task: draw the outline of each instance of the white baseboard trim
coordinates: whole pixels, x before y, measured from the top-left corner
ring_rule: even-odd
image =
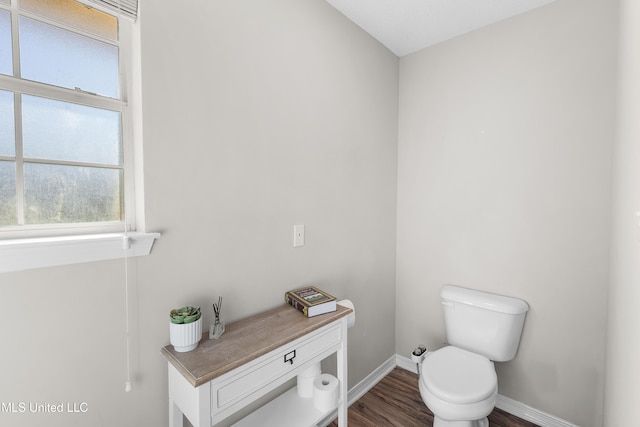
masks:
[[[350,406],[357,401],[393,370],[397,365],[397,357],[394,355],[377,368],[371,373],[348,391],[347,405]],[[329,414],[320,422],[316,425],[319,427],[325,427],[331,423],[337,416],[337,410],[335,410]]]
[[[522,419],[536,424],[542,427],[579,427],[579,426],[566,421],[541,411],[515,400],[502,395],[498,394],[497,398],[496,407],[506,412],[516,416]],[[396,354],[396,365],[399,367],[417,374],[417,365],[410,358]]]
[[[394,369],[397,365],[396,360],[396,356],[394,355],[377,368],[365,378],[348,391],[348,406],[350,406],[364,395]]]
[[[395,355],[396,361],[396,366],[416,374],[418,373],[418,368],[416,363],[414,362],[409,358],[397,354]]]
[[[502,395],[498,394],[497,398],[496,407],[515,416],[543,427],[580,427],[577,425],[566,421],[531,407],[525,404]]]

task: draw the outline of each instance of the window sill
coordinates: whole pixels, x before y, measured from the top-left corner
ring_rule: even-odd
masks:
[[[160,237],[160,233],[150,233],[132,232],[127,234],[129,241],[128,249],[124,239],[124,233],[101,234],[54,237],[0,240],[0,273],[89,262],[130,257],[144,256],[149,255],[155,239]]]

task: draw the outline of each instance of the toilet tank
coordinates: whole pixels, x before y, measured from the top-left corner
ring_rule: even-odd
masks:
[[[441,298],[444,310],[444,315],[447,340],[449,344],[476,353],[484,355],[491,360],[500,362],[510,360],[515,357],[519,344],[526,313],[530,307],[524,300],[450,285],[445,285],[441,291]]]

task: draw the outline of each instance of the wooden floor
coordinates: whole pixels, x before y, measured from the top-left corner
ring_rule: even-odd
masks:
[[[433,414],[422,401],[418,387],[418,376],[406,370],[396,367],[392,372],[370,390],[360,399],[351,406],[348,411],[348,427],[381,427],[385,426],[408,427],[421,427],[433,425]],[[496,409],[488,416],[490,427],[540,427],[535,424],[521,419],[500,410]],[[334,420],[328,427],[338,427],[337,420]]]

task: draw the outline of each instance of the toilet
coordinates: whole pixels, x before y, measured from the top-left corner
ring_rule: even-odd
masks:
[[[445,285],[440,292],[444,312],[445,328],[448,345],[435,351],[427,353],[420,367],[419,388],[422,399],[434,415],[434,427],[488,427],[489,423],[487,417],[495,407],[498,390],[494,362],[502,362],[512,360],[515,356],[518,348],[526,314],[529,308],[528,304],[523,300],[450,285]]]

